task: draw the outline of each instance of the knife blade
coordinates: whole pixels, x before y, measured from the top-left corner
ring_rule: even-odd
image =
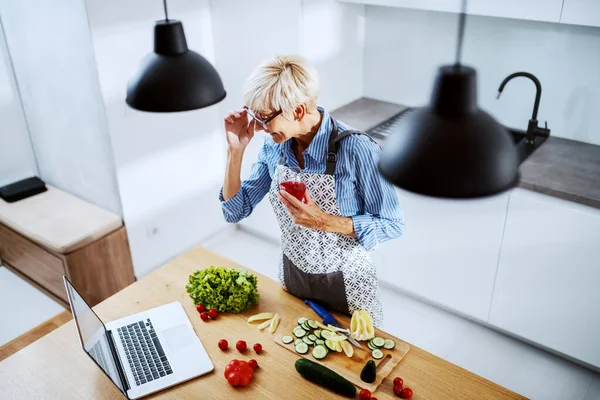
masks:
[[[331,325],[337,328],[336,330],[346,336],[350,343],[360,349],[364,348],[353,338],[349,335],[349,330],[342,328],[338,322],[324,307],[319,304],[307,299],[305,300],[305,304],[309,305],[318,316],[322,318],[323,325]]]

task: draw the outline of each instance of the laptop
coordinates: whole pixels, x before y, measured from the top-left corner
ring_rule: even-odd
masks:
[[[210,372],[215,368],[197,336],[180,302],[174,302],[104,324],[65,276],[64,281],[69,301],[83,350],[88,354],[128,399],[137,399]]]

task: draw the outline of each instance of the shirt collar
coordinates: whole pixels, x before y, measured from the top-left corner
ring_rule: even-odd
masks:
[[[329,113],[322,107],[317,107],[318,111],[323,115],[322,121],[317,133],[304,153],[310,155],[313,159],[318,160],[322,158],[326,157],[327,149],[330,136],[333,127]]]

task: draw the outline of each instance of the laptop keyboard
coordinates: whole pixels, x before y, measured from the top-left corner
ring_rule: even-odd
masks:
[[[138,386],[173,373],[172,369],[160,342],[149,318],[145,321],[140,321],[117,329],[119,336],[124,347],[128,362],[134,375],[136,385]]]
[[[95,345],[90,349],[89,353],[93,359],[97,362],[104,371],[108,371],[108,366],[107,366],[103,351],[102,350],[100,342],[99,341],[95,343]]]

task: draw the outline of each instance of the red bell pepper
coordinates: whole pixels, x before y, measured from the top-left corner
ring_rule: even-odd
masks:
[[[235,386],[246,386],[250,381],[253,375],[254,371],[250,365],[245,361],[233,359],[225,368],[224,375],[230,385]]]

